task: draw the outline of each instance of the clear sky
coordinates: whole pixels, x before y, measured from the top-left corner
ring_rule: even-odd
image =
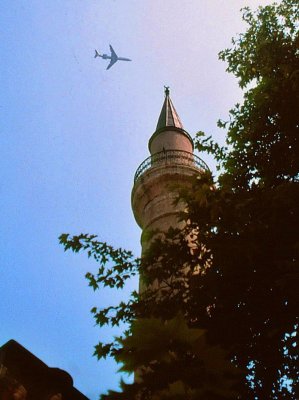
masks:
[[[94,345],[100,340],[109,340],[112,330],[95,328],[90,309],[94,306],[107,306],[126,294],[105,290],[93,292],[83,277],[88,270],[95,271],[98,266],[84,256],[65,253],[58,243],[60,233],[94,233],[111,244],[131,249],[139,256],[139,231],[131,211],[130,196],[135,170],[148,155],[147,142],[154,131],[164,98],[163,85],[170,85],[171,97],[185,128],[192,136],[199,130],[203,130],[223,142],[225,134],[216,127],[217,118],[226,119],[230,108],[242,98],[236,80],[225,72],[226,65],[218,60],[218,51],[230,46],[230,38],[245,29],[239,11],[245,5],[255,6],[269,4],[266,0],[132,0],[2,0],[0,7],[0,146],[1,150],[0,189],[0,290],[0,346],[13,337],[50,366],[64,369],[72,375],[76,387],[92,400],[110,388],[117,388],[120,375],[116,374],[117,366],[111,360],[98,362],[92,355]],[[132,62],[119,62],[106,72],[107,61],[93,58],[95,47],[100,52],[108,52],[111,43],[118,55],[131,58]],[[213,170],[214,164],[209,158],[203,157]],[[128,290],[138,287],[135,281],[130,283]]]

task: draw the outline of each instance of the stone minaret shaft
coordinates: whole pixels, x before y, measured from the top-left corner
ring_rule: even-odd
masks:
[[[156,129],[149,141],[149,149],[151,156],[146,159],[138,168],[135,175],[134,186],[132,192],[132,207],[136,221],[142,230],[141,243],[143,252],[148,246],[149,232],[157,230],[166,232],[170,227],[177,228],[182,228],[177,217],[179,212],[186,208],[182,201],[174,205],[174,199],[178,196],[173,187],[190,185],[192,176],[199,174],[208,168],[202,160],[193,154],[194,147],[192,139],[189,134],[185,131],[178,115],[169,96],[169,90],[166,86],[165,91],[165,98]]]

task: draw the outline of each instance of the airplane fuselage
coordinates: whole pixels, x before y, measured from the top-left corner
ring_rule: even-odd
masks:
[[[118,57],[117,60],[128,61],[133,61],[130,59],[122,57]]]
[[[124,61],[132,61],[132,60],[127,58],[121,57],[117,57],[116,60],[119,61],[119,60]],[[112,57],[105,54],[98,56],[104,59],[110,59],[111,61]]]

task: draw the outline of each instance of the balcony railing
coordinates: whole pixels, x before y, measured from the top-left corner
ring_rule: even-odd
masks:
[[[186,151],[178,150],[165,150],[154,154],[143,161],[138,168],[135,174],[134,179],[134,183],[141,177],[144,172],[153,167],[157,167],[163,165],[183,165],[205,170],[209,170],[207,164],[201,159],[197,156],[192,153]]]

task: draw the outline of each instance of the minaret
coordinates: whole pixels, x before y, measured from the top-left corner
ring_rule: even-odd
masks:
[[[143,252],[148,244],[149,232],[157,230],[166,232],[170,227],[177,228],[183,228],[182,222],[178,222],[178,213],[185,209],[185,205],[182,201],[174,205],[174,200],[177,196],[174,187],[186,187],[186,185],[190,185],[192,176],[200,174],[209,168],[200,158],[193,154],[194,145],[191,137],[184,129],[180,119],[170,98],[169,92],[169,88],[165,86],[165,98],[155,131],[149,139],[149,150],[151,155],[139,166],[136,172],[134,180],[134,186],[132,192],[132,207],[135,218],[142,230],[141,243]]]

